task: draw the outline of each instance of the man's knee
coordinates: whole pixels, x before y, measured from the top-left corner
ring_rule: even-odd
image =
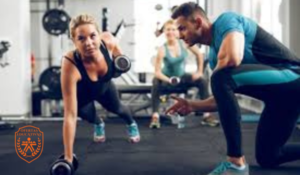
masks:
[[[214,86],[218,86],[222,81],[222,83],[226,81],[223,80],[226,80],[229,75],[228,73],[229,69],[230,68],[225,68],[218,70],[214,71],[211,77],[211,85],[212,87]]]
[[[259,165],[264,168],[274,168],[278,166],[279,165],[277,159],[278,161],[278,154],[277,154],[274,152],[270,151],[270,149],[264,148],[262,148],[256,147],[256,160]]]
[[[211,86],[212,92],[215,96],[220,94],[221,96],[220,91],[221,93],[220,89],[224,89],[224,86],[226,86],[228,82],[230,74],[229,73],[229,68],[222,68],[224,69],[217,70],[212,74],[211,79]]]

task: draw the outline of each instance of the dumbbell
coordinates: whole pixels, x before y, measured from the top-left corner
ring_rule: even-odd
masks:
[[[178,85],[180,83],[180,79],[181,78],[177,77],[174,76],[170,78],[170,84],[176,86],[174,85]]]
[[[79,165],[78,159],[77,158],[75,154],[73,154],[73,160],[72,164],[65,160],[64,158],[64,154],[62,154],[51,166],[50,171],[50,175],[74,175],[74,174],[77,169]]]
[[[114,77],[118,77],[119,76],[123,73],[128,72],[131,67],[131,63],[130,59],[127,56],[123,55],[119,55],[121,56],[117,56],[114,60],[114,66],[115,68]]]

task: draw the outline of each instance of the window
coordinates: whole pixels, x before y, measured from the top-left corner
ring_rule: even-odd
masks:
[[[282,0],[254,0],[250,1],[243,1],[243,6],[242,11],[244,15],[249,17],[253,19],[262,27],[280,41],[284,40],[283,39],[283,34],[281,21],[280,16],[284,14],[281,13],[282,4]]]
[[[135,57],[134,68],[134,72],[154,72],[153,62],[156,56],[157,52],[157,48],[164,43],[164,37],[156,37],[154,33],[156,29],[161,27],[164,22],[170,19],[171,13],[171,8],[175,5],[179,5],[185,2],[190,2],[190,0],[163,0],[165,1],[159,0],[135,0],[134,10],[135,24],[135,32],[134,36],[135,40],[134,59]],[[199,3],[204,9],[205,5],[205,0],[200,0]]]

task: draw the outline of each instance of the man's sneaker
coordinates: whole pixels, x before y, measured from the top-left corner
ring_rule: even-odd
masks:
[[[201,122],[202,125],[211,126],[211,127],[215,127],[219,125],[219,121],[213,116],[211,115],[207,117],[203,117],[203,118]]]
[[[159,117],[152,117],[151,122],[149,126],[149,128],[154,129],[154,128],[159,129],[161,126],[159,119]]]
[[[230,162],[226,161],[227,162],[222,162],[210,173],[207,175],[249,175],[249,166],[247,164],[243,167],[239,167]]]
[[[94,142],[98,142],[100,143],[105,142],[105,124],[103,123],[99,124],[95,124],[94,127]]]
[[[129,141],[132,143],[138,143],[140,140],[140,136],[138,127],[136,123],[137,122],[133,122],[131,125],[127,126],[129,138]]]

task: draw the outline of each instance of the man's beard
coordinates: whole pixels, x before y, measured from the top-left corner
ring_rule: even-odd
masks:
[[[187,44],[191,47],[198,43],[197,39],[194,37],[193,36],[193,40],[189,40],[191,41]]]

